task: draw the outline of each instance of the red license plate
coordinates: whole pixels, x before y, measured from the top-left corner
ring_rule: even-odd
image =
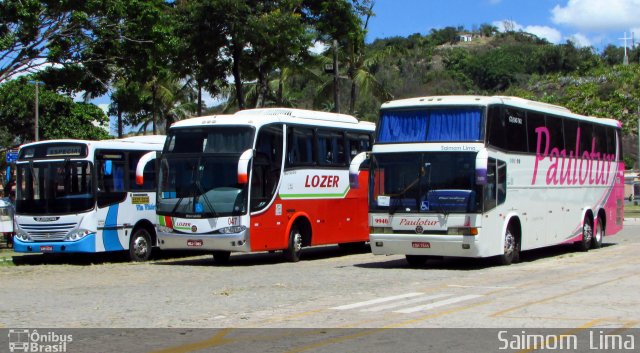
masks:
[[[203,246],[203,241],[201,240],[187,240],[187,246],[192,247],[199,247]]]
[[[430,248],[430,243],[428,242],[412,242],[412,247],[415,248]]]
[[[40,246],[40,252],[52,252],[53,250],[53,246]]]

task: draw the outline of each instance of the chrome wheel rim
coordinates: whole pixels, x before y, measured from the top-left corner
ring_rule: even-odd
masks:
[[[508,229],[505,235],[504,252],[505,255],[509,256],[514,252],[515,246],[515,238],[512,233]]]
[[[298,232],[297,231],[294,235],[293,240],[293,249],[296,253],[297,252],[301,251],[302,247],[302,235]]]
[[[585,243],[589,243],[592,239],[593,235],[593,230],[591,226],[588,222],[585,222],[584,226],[583,227],[583,238],[585,242]]]
[[[148,244],[147,240],[143,237],[137,237],[134,241],[133,248],[134,246],[134,254],[138,257],[143,257],[147,254]]]

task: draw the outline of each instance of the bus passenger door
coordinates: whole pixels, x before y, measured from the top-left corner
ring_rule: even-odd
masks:
[[[272,202],[276,196],[277,189],[281,176],[283,156],[283,124],[268,125],[261,128],[258,134],[252,166],[250,184],[250,203],[251,222],[250,242],[252,250],[259,251],[286,247],[286,238],[281,235],[285,233],[287,223],[285,220],[282,203]]]

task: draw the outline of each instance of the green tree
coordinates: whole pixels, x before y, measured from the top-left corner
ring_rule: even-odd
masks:
[[[251,61],[251,67],[255,68],[254,74],[257,79],[257,92],[256,107],[264,107],[268,92],[268,75],[277,69],[282,70],[287,67],[300,65],[308,55],[308,49],[313,42],[306,25],[302,19],[300,0],[281,0],[270,2],[260,2],[256,4],[247,20],[247,25],[251,30],[246,36],[250,48],[247,56]]]
[[[168,4],[161,0],[131,0],[126,3],[127,18],[121,30],[121,35],[124,39],[120,43],[120,49],[123,56],[118,59],[117,63],[120,70],[119,78],[129,81],[133,81],[148,87],[151,94],[151,121],[153,133],[157,133],[159,82],[169,75],[171,61],[175,59],[178,39],[175,34],[175,17],[173,17],[173,9]]]
[[[108,130],[100,126],[108,126],[108,119],[105,113],[95,105],[91,104],[77,103],[67,96],[60,95],[41,86],[39,92],[39,130],[41,139],[70,138],[85,139],[104,139],[109,137]],[[19,79],[12,80],[0,85],[0,138],[4,139],[0,143],[4,146],[11,146],[34,140],[35,109],[34,105],[35,99],[35,86],[28,83],[28,78],[23,77]]]
[[[118,29],[122,21],[124,0],[50,1],[38,0],[6,0],[0,2],[0,83],[20,74],[45,70],[45,73],[40,72],[40,78],[52,87],[71,93],[84,92],[90,96],[103,94],[107,91],[117,53],[117,39],[120,38]]]
[[[177,6],[177,36],[182,39],[178,42],[177,57],[172,65],[181,76],[191,78],[195,83],[198,94],[197,100],[197,116],[202,115],[203,104],[202,99],[202,89],[214,96],[220,93],[220,88],[226,84],[226,76],[230,69],[230,60],[222,54],[228,42],[225,33],[225,14],[221,9],[220,0],[200,0],[179,2]]]

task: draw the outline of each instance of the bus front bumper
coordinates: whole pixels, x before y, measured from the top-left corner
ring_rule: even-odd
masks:
[[[96,249],[95,245],[96,241],[95,237],[95,233],[92,233],[79,240],[73,241],[38,242],[25,242],[14,236],[14,251],[24,253],[95,253]]]
[[[450,235],[407,234],[370,234],[370,244],[373,254],[378,255],[414,255],[437,256],[470,257],[482,257],[487,256],[479,247],[476,241],[476,236]]]
[[[249,240],[249,232],[246,230],[240,233],[222,234],[196,234],[174,233],[169,233],[157,231],[158,242],[160,249],[189,250],[227,251],[234,252],[251,252]]]

